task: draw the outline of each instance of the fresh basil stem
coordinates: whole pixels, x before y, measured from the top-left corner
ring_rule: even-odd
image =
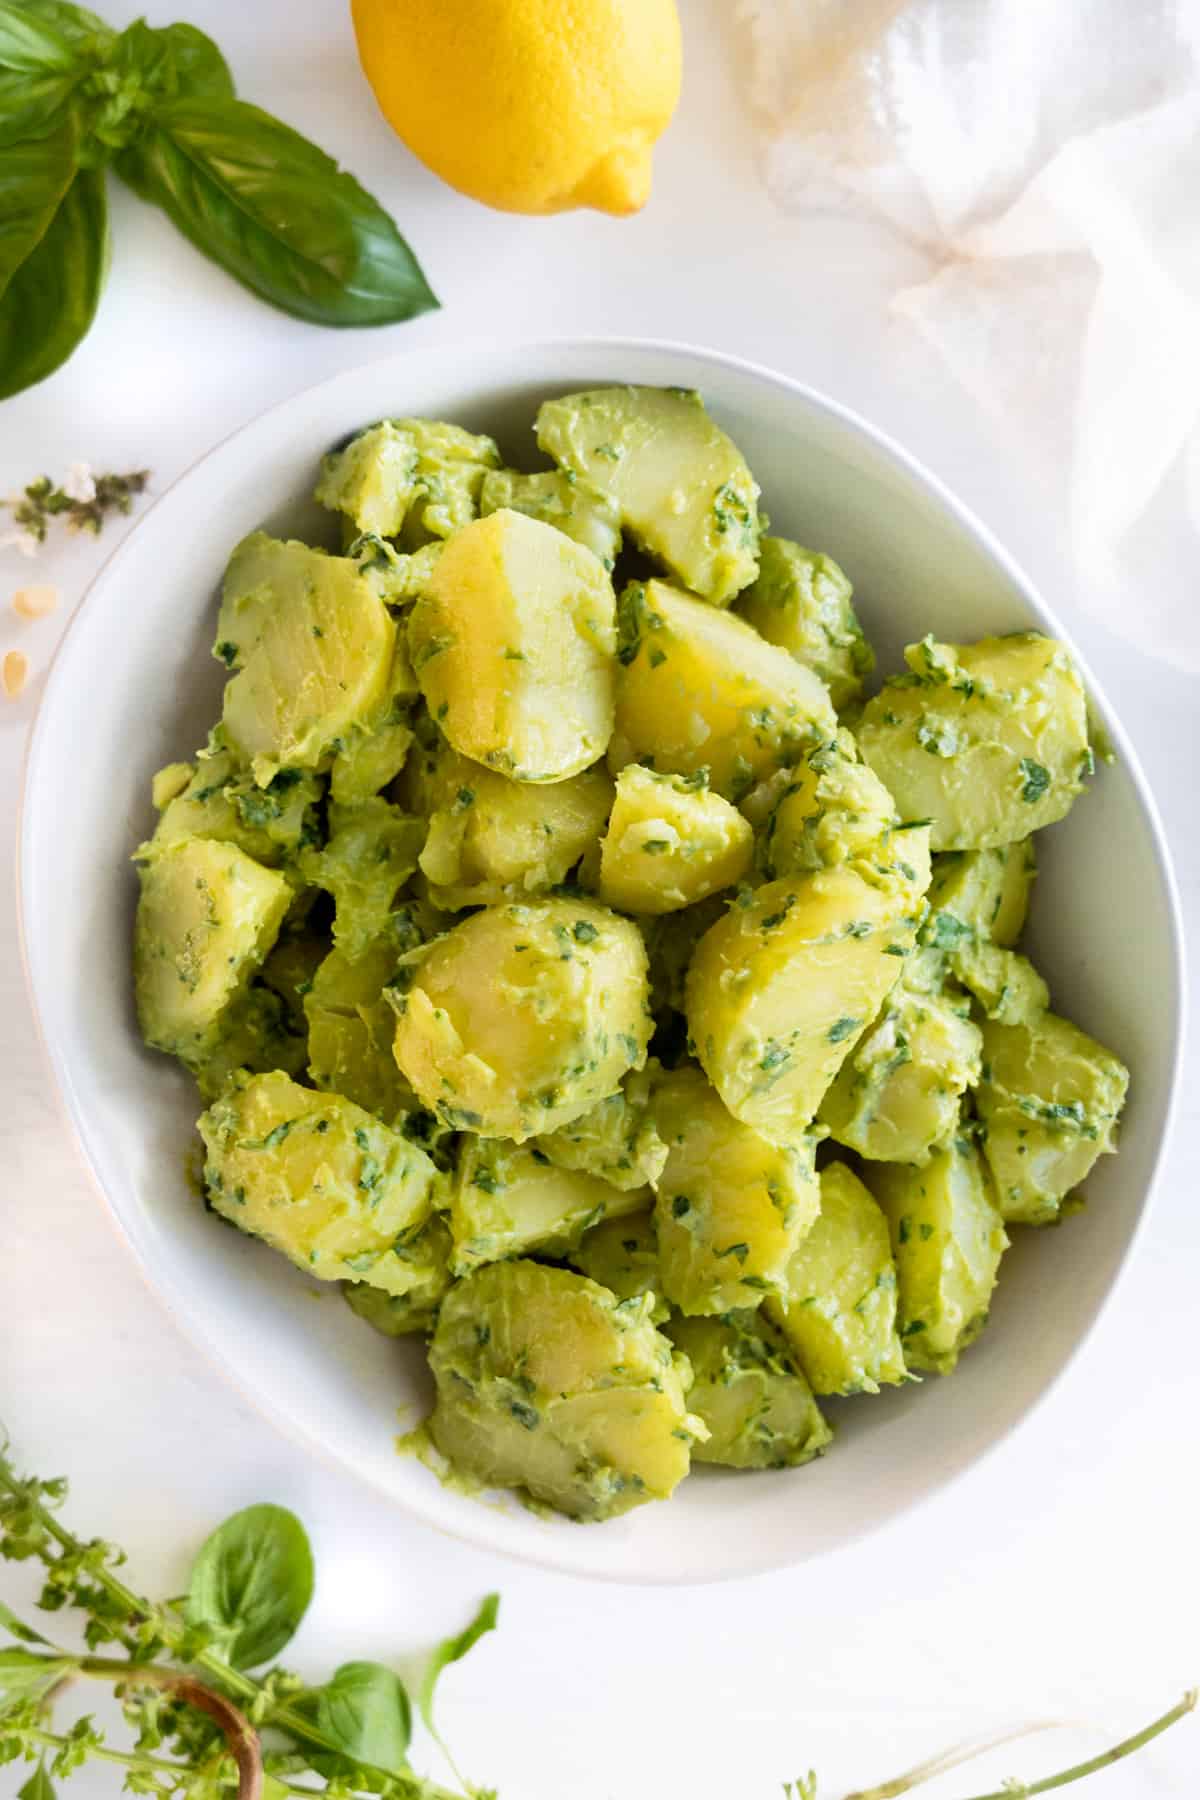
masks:
[[[420,265],[388,213],[332,158],[272,115],[237,99],[228,66],[214,41],[188,23],[153,29],[140,19],[119,34],[70,0],[0,0],[0,400],[43,379],[62,364],[84,338],[95,315],[107,267],[107,219],[103,170],[109,165],[142,199],[161,208],[193,245],[266,302],[307,322],[342,328],[397,323],[438,306]]]

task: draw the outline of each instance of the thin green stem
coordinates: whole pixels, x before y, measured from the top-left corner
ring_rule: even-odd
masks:
[[[1140,1731],[1092,1759],[1031,1784],[1013,1783],[984,1795],[972,1796],[970,1800],[1026,1800],[1074,1782],[1108,1767],[1140,1749],[1195,1709],[1198,1696],[1197,1690],[1189,1690],[1174,1707]],[[1001,1744],[1052,1727],[1053,1722],[1035,1724],[968,1747],[960,1747],[921,1764],[904,1775],[848,1796],[846,1800],[894,1800],[926,1781],[947,1773],[962,1762],[996,1748]]]
[[[1199,1691],[1193,1689],[1186,1692],[1178,1703],[1151,1724],[1096,1757],[1033,1783],[1007,1787],[972,1799],[980,1800],[1026,1800],[1077,1781],[1108,1767],[1141,1749],[1196,1708]]]

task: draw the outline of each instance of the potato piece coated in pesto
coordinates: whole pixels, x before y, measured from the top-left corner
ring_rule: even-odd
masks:
[[[768,879],[775,879],[841,863],[877,859],[889,836],[901,823],[892,796],[859,756],[852,734],[842,729],[831,741],[824,741],[800,758],[784,777],[776,777],[778,796],[769,814],[760,840],[759,861]]]
[[[205,1183],[212,1206],[239,1229],[262,1239],[318,1280],[358,1280],[401,1295],[412,1285],[408,1264],[397,1249],[397,1239],[416,1233],[429,1217],[436,1171],[426,1154],[345,1098],[300,1087],[281,1072],[237,1078],[197,1123],[206,1147]]]
[[[342,1294],[351,1311],[387,1338],[432,1333],[440,1304],[454,1282],[448,1265],[452,1241],[449,1226],[442,1214],[436,1212],[414,1235],[402,1238],[396,1245],[396,1255],[408,1273],[409,1284],[402,1293],[385,1291],[360,1280],[343,1284]],[[395,1271],[396,1286],[401,1274]]]
[[[413,665],[432,716],[457,751],[513,779],[528,782],[559,782],[586,769],[604,754],[612,734],[616,605],[608,572],[591,552],[546,524],[507,509],[466,526],[448,542],[409,618],[408,643]]]
[[[651,1027],[647,1004],[646,954],[636,925],[591,902],[554,899],[489,907],[470,916],[413,958],[396,995],[395,1059],[423,1102],[452,1127],[521,1141],[569,1123],[617,1089],[627,1070],[643,1066]]]
[[[602,764],[563,781],[543,784],[517,783],[458,754],[442,739],[426,746],[416,755],[412,779],[403,784],[414,805],[429,817],[428,834],[419,860],[433,904],[451,910],[544,892],[561,884],[603,829],[612,800],[613,785]]]
[[[219,729],[212,745],[198,756],[194,765],[175,765],[188,772],[186,780],[167,797],[152,839],[138,854],[156,851],[187,836],[231,843],[268,868],[288,864],[316,835],[315,810],[323,785],[319,776],[297,769],[280,769],[265,787],[259,786],[229,750],[221,746]]]
[[[875,659],[853,609],[851,584],[839,566],[829,557],[807,550],[787,539],[765,536],[760,543],[760,565],[757,580],[736,599],[735,609],[765,640],[787,650],[797,661],[812,669],[828,688],[833,706],[839,711],[860,697],[864,677],[873,670]]]
[[[535,424],[539,446],[562,467],[610,495],[620,510],[621,522],[642,547],[664,564],[685,586],[717,606],[723,606],[755,577],[758,568],[759,488],[737,447],[706,413],[700,394],[689,390],[625,386],[582,392],[543,403]]]
[[[1050,998],[1048,986],[1028,958],[1016,952],[985,941],[964,941],[949,952],[949,964],[956,977],[973,996],[988,1019],[1009,1025],[1032,1019],[1047,1009]]]
[[[950,950],[967,937],[981,937],[1008,949],[1017,943],[1025,922],[1037,864],[1033,838],[987,850],[944,853],[934,858],[928,900],[931,912],[921,939],[937,949]]]
[[[336,947],[351,958],[361,955],[387,926],[399,891],[416,869],[425,833],[424,822],[408,815],[378,795],[349,806],[331,802],[328,811],[329,838],[323,849],[305,851],[299,862],[304,880],[331,893],[335,904],[333,935]]]
[[[174,1054],[195,1066],[210,1056],[224,1029],[226,1014],[270,951],[294,894],[285,877],[262,866],[231,843],[185,837],[145,856],[138,869],[141,888],[134,933],[134,973],[138,1021],[146,1043]]]
[[[397,630],[389,614],[353,561],[256,532],[236,547],[225,576],[215,655],[237,672],[225,689],[223,724],[230,746],[250,764],[256,782],[265,787],[281,768],[323,769],[352,729],[376,718],[389,690]]]
[[[484,1264],[535,1250],[547,1255],[560,1255],[569,1250],[589,1227],[604,1219],[637,1211],[648,1199],[648,1190],[621,1190],[594,1175],[555,1167],[539,1150],[501,1140],[468,1136],[463,1141],[458,1166],[451,1184],[450,1219],[454,1242],[452,1270],[461,1276]]]
[[[900,975],[906,954],[912,949],[928,867],[925,831],[910,831],[895,838],[894,862],[874,868],[844,864],[795,879],[775,881],[745,895],[704,935],[692,958],[686,981],[687,1019],[696,1055],[730,1112],[774,1142],[788,1143],[809,1126],[837,1072]]]
[[[417,419],[384,420],[359,434],[344,449],[324,457],[315,497],[320,503],[343,514],[355,531],[390,538],[402,537],[405,548],[415,548],[433,538],[443,538],[475,516],[480,489],[487,470],[498,466],[500,456],[492,440],[443,422]]]
[[[781,649],[768,644],[744,622],[660,581],[631,584],[621,595],[618,618],[618,664],[615,727],[608,757],[613,773],[636,761],[660,772],[691,775],[707,769],[712,790],[735,802],[814,741],[833,737],[837,721],[823,683]]]
[[[824,1452],[834,1436],[816,1404],[810,1385],[781,1335],[758,1313],[732,1312],[717,1318],[673,1318],[665,1333],[691,1363],[694,1377],[687,1404],[708,1426],[709,1438],[693,1447],[693,1460],[742,1469],[764,1469],[800,1466]]]
[[[521,512],[552,526],[591,550],[611,573],[621,546],[620,511],[613,497],[563,469],[524,475],[507,469],[486,474],[479,499],[481,517],[503,508]]]
[[[687,1410],[684,1385],[690,1372],[650,1321],[648,1300],[617,1301],[612,1293],[578,1274],[517,1259],[490,1265],[457,1284],[443,1301],[429,1356],[438,1391],[429,1429],[434,1443],[459,1472],[485,1485],[522,1487],[536,1500],[583,1521],[610,1518],[651,1500],[667,1498],[688,1471],[690,1443],[705,1429]]]
[[[759,1305],[766,1293],[783,1291],[789,1259],[817,1216],[819,1200],[811,1140],[800,1137],[793,1145],[773,1145],[732,1116],[698,1069],[683,1067],[664,1079],[656,1097],[657,1123],[670,1152],[656,1191],[655,1216],[663,1294],[685,1314],[716,1314]]]
[[[769,1297],[765,1311],[784,1334],[817,1395],[875,1392],[881,1384],[897,1384],[905,1380],[905,1363],[897,1327],[897,1281],[886,1218],[869,1191],[844,1163],[831,1162],[820,1173],[820,1215],[790,1261],[784,1298]]]
[[[533,1146],[560,1169],[585,1171],[624,1191],[656,1186],[667,1157],[667,1147],[660,1136],[654,1116],[653,1082],[660,1071],[653,1060],[645,1069],[626,1074],[618,1090],[554,1133],[538,1135]]]
[[[956,1136],[935,1152],[924,1168],[878,1165],[868,1172],[867,1183],[888,1220],[898,1280],[898,1324],[907,1365],[913,1370],[949,1373],[962,1352],[982,1331],[1002,1254],[1009,1242],[996,1206],[990,1174],[969,1137]]]
[[[329,952],[316,970],[303,1003],[308,1026],[309,1076],[318,1089],[343,1095],[400,1130],[410,1116],[422,1110],[415,1093],[399,1071],[392,1050],[396,1017],[383,991],[397,976],[403,956],[422,941],[422,934],[407,908],[393,915],[384,931],[355,958],[336,948]]]
[[[705,774],[686,777],[662,774],[631,764],[617,776],[616,795],[600,854],[599,892],[603,901],[624,911],[649,915],[679,911],[738,881],[748,872],[753,852],[752,827],[729,802],[708,791]]]
[[[983,1130],[983,1150],[995,1182],[998,1206],[1004,1221],[1042,1225],[1058,1219],[1064,1199],[1085,1180],[1100,1155],[1116,1150],[1116,1127],[1128,1087],[1129,1073],[1116,1056],[1069,1022],[1047,1011],[1014,1025],[989,1020],[983,1027],[983,1077],[975,1099]]]
[[[1083,684],[1065,647],[1037,633],[1021,633],[962,646],[938,643],[930,637],[905,650],[910,673],[889,680],[865,708],[856,732],[864,758],[894,796],[904,819],[929,819],[934,851],[981,849],[1013,843],[1066,816],[1092,768]]]
[[[871,1161],[921,1164],[956,1130],[961,1096],[979,1080],[982,1038],[978,1027],[970,1018],[970,1003],[961,990],[926,990],[901,977],[867,1031],[853,1048],[820,1105],[818,1117],[837,1141]]]
[[[660,1325],[671,1313],[670,1305],[662,1296],[662,1285],[653,1207],[626,1217],[610,1218],[588,1230],[567,1258],[575,1268],[623,1300],[652,1295],[651,1320]]]

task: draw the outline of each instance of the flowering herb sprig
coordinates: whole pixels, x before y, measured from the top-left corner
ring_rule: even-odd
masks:
[[[11,514],[15,529],[0,532],[0,549],[11,548],[32,558],[44,544],[52,524],[60,519],[70,531],[99,535],[109,514],[129,515],[135,499],[144,494],[150,478],[148,469],[95,475],[87,463],[77,461],[58,484],[45,474],[28,483],[20,493],[0,502]]]

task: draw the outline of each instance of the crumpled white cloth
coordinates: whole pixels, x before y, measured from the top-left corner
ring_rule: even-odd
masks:
[[[790,212],[863,210],[929,254],[930,277],[894,295],[893,310],[934,347],[982,405],[998,416],[1067,522],[1088,600],[1113,628],[1174,665],[1200,672],[1200,0],[735,0],[752,45],[753,100],[765,126],[765,176],[777,203]]]

